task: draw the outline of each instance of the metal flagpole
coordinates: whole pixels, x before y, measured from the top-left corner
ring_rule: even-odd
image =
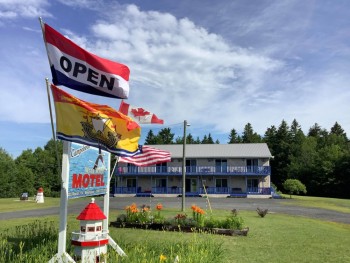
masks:
[[[56,156],[58,167],[58,174],[61,174],[61,164],[60,162],[58,150],[56,138],[53,121],[52,112],[51,102],[49,88],[49,79],[47,78],[45,78],[46,82],[46,84],[48,100],[50,115],[51,124],[52,132],[55,148]]]
[[[50,263],[59,262],[69,262],[76,263],[66,251],[66,243],[67,221],[67,216],[68,194],[68,188],[69,166],[69,159],[68,154],[70,150],[71,143],[63,140],[63,148],[62,165],[62,169],[61,167],[54,128],[53,123],[52,111],[50,95],[49,90],[49,80],[50,79],[46,78],[46,83],[48,99],[52,131],[55,147],[56,155],[58,166],[58,173],[61,177],[61,182],[60,205],[60,223],[59,227],[58,248],[58,253],[49,261]],[[39,20],[41,27],[46,49],[47,52],[47,47],[44,32],[44,26],[41,17],[39,17]]]
[[[48,100],[50,115],[50,119],[51,123],[52,133],[54,141],[55,148],[57,161],[58,167],[58,173],[60,176],[61,172],[61,167],[58,150],[57,145],[56,137],[54,127],[52,113],[51,101],[50,97],[49,86],[49,79],[45,77]],[[47,46],[45,38],[44,29],[44,24],[41,17],[39,17],[39,20],[42,31],[44,41],[46,50],[47,51]],[[50,59],[47,52],[47,55],[50,62]]]
[[[183,143],[183,152],[182,169],[182,207],[181,211],[184,212],[185,210],[185,203],[186,185],[186,127],[191,125],[187,124],[187,120],[184,120],[184,126]]]

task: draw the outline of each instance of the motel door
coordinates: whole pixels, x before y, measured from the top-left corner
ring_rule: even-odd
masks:
[[[197,192],[197,179],[195,178],[188,178],[190,179],[186,179],[186,184],[185,186],[186,192]]]
[[[248,159],[246,160],[247,166],[247,172],[255,172],[257,171],[258,163],[258,159]]]
[[[227,171],[227,160],[223,159],[217,159],[215,160],[216,172],[219,173],[226,173]]]

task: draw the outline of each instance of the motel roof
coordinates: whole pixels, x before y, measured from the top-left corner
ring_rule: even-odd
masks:
[[[273,158],[269,149],[266,143],[240,143],[236,144],[186,144],[186,158]],[[170,152],[172,158],[182,158],[183,154],[183,144],[171,144],[169,145],[147,145],[152,147]]]

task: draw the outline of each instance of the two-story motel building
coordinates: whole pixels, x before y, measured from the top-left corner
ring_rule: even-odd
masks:
[[[185,154],[185,182],[186,196],[201,196],[206,195],[216,197],[258,197],[267,198],[271,197],[271,176],[270,159],[273,157],[266,143],[241,143],[239,144],[187,144]],[[116,182],[110,191],[116,196],[156,196],[169,197],[182,195],[183,167],[183,144],[173,144],[171,145],[149,145],[155,148],[171,152],[171,162],[164,163],[147,167],[138,167],[134,165],[120,162],[115,170]]]

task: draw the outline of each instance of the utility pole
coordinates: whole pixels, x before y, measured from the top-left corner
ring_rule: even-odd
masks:
[[[185,210],[185,203],[186,183],[186,127],[189,126],[190,126],[187,122],[187,120],[184,120],[184,127],[183,144],[183,154],[182,171],[182,210],[180,211],[184,212]]]

